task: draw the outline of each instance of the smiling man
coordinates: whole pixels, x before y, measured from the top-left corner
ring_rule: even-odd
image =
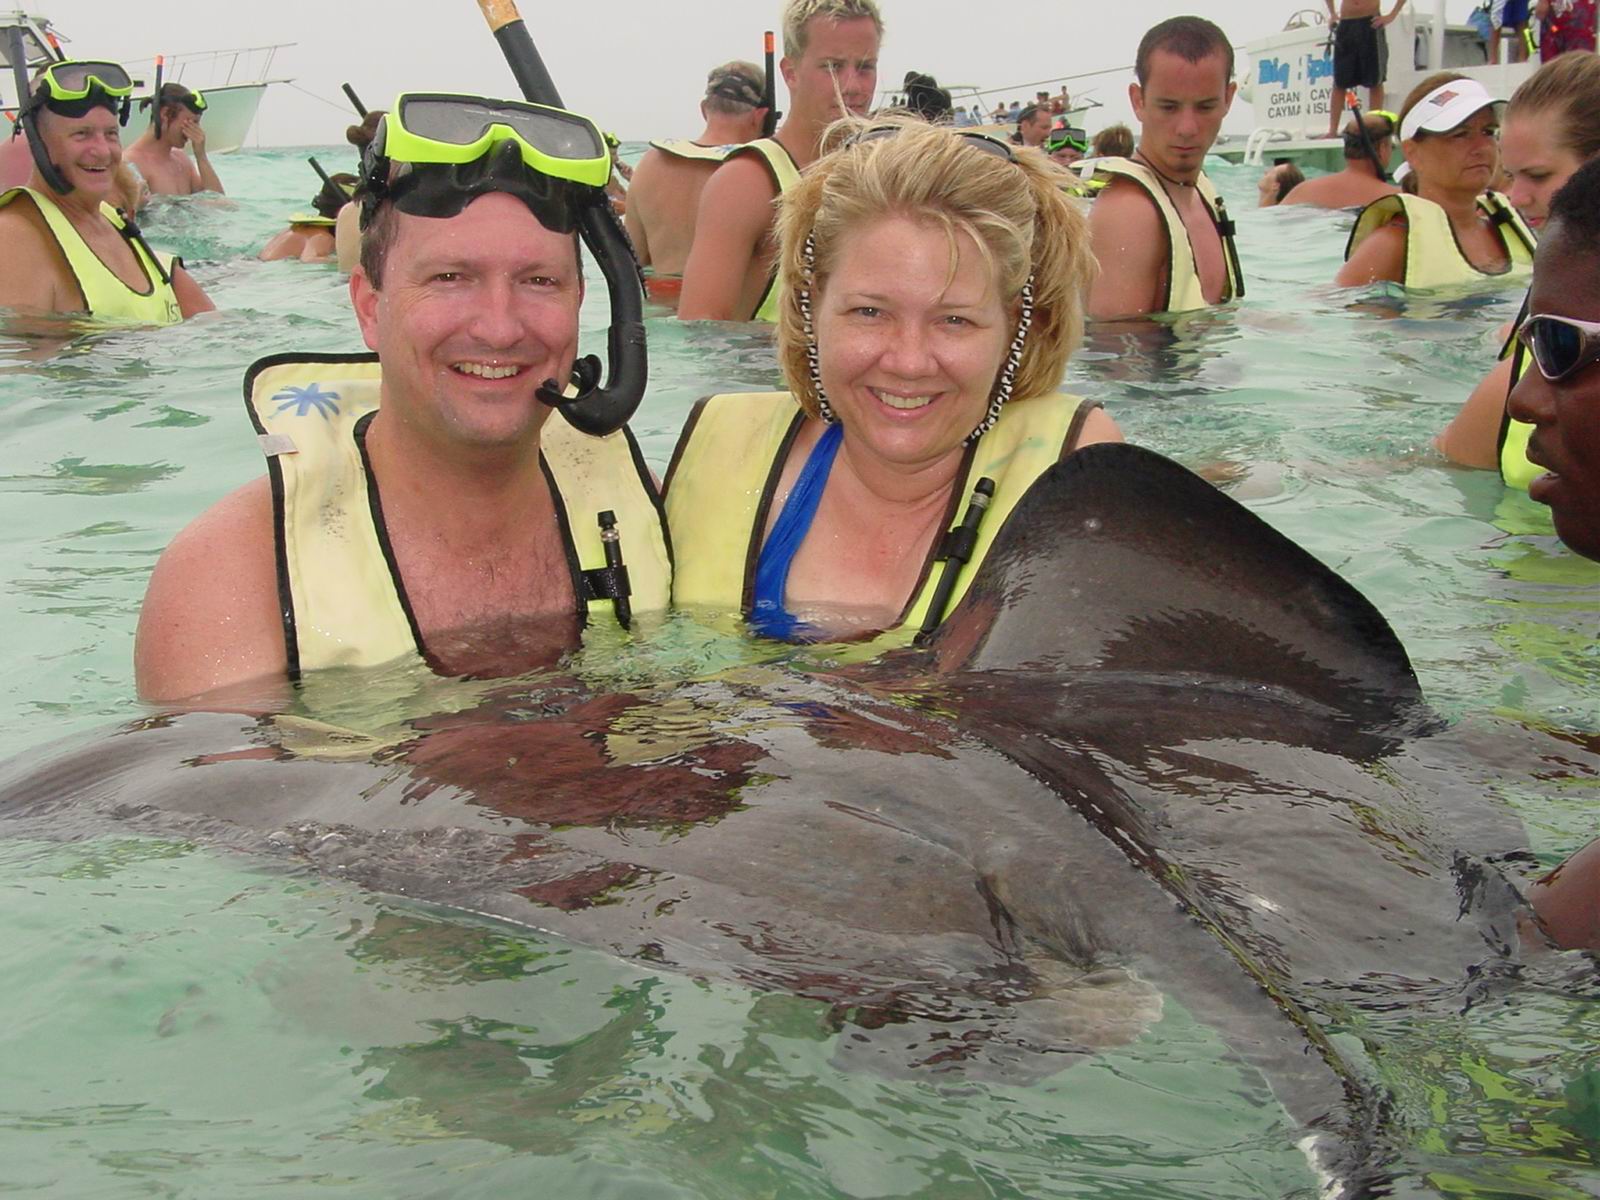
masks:
[[[0,193],[0,306],[25,314],[88,313],[99,319],[170,325],[214,306],[177,260],[150,250],[131,219],[112,206],[119,193],[116,172],[123,155],[119,136],[133,82],[115,63],[72,60],[51,65],[39,78],[19,119],[32,151],[33,167],[27,186]]]
[[[363,338],[376,355],[264,360],[250,371],[251,415],[269,461],[269,474],[223,499],[180,534],[156,564],[141,616],[135,653],[138,688],[148,700],[253,705],[281,699],[283,681],[325,667],[421,662],[444,674],[504,675],[547,662],[573,644],[586,620],[666,607],[671,569],[653,484],[627,429],[593,437],[550,415],[564,400],[561,380],[582,391],[593,386],[592,372],[574,371],[583,283],[576,232],[602,206],[610,156],[593,122],[555,109],[469,97],[401,96],[363,162],[363,246],[349,289]]]
[[[1230,220],[1219,195],[1201,168],[1235,95],[1233,50],[1225,34],[1213,22],[1187,15],[1157,24],[1142,38],[1128,95],[1142,132],[1132,158],[1102,160],[1096,167],[1108,184],[1094,203],[1090,224],[1094,252],[1101,268],[1089,296],[1089,316],[1102,319],[1205,308],[1242,296],[1244,289]]]
[[[776,321],[774,200],[796,183],[801,170],[819,157],[823,132],[830,123],[848,114],[865,115],[874,100],[882,22],[875,0],[789,0],[783,15],[784,56],[779,65],[790,94],[790,110],[774,138],[752,142],[730,156],[705,185],[684,276],[678,316],[684,319]]]

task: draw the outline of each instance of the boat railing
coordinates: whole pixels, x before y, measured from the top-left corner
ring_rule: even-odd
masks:
[[[191,52],[163,56],[163,71],[165,80],[201,87],[225,87],[236,83],[253,84],[267,81],[278,51],[298,45],[292,42]],[[155,55],[126,61],[128,68],[148,66],[153,74]]]

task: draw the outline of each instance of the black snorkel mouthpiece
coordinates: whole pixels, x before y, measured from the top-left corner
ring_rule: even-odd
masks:
[[[570,424],[584,433],[603,437],[623,428],[641,403],[647,379],[647,352],[643,313],[643,276],[625,232],[602,190],[573,188],[587,195],[575,214],[577,231],[600,267],[609,291],[611,316],[608,338],[608,377],[602,385],[599,361],[590,355],[575,365],[571,382],[576,394],[567,398],[557,381],[548,381],[537,390],[540,400],[558,409]],[[479,0],[479,5],[526,100],[554,107],[565,107],[513,0]],[[533,174],[521,168],[520,157],[517,164],[524,178]]]

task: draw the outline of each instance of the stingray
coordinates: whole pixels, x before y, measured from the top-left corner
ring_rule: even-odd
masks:
[[[1316,1138],[1320,1160],[1347,1195],[1380,1188],[1389,1159],[1389,1099],[1335,1035],[1390,1012],[1456,1014],[1526,982],[1529,922],[1507,864],[1524,843],[1519,828],[1427,749],[1440,732],[1396,635],[1360,593],[1264,522],[1173,462],[1131,446],[1092,446],[1049,470],[1011,513],[965,598],[927,645],[854,665],[760,665],[618,689],[550,674],[483,687],[470,708],[412,718],[392,738],[343,738],[299,717],[198,712],[155,716],[0,766],[0,817],[13,832],[87,838],[113,825],[290,861],[380,890],[507,920],[667,969],[820,1000],[882,1069],[1027,1078],[1140,1036],[1169,993],[1220,1033]]]

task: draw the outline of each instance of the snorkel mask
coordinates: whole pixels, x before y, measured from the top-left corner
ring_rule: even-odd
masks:
[[[579,233],[604,272],[612,304],[611,350],[613,363],[630,339],[643,343],[639,269],[604,192],[612,168],[606,139],[590,119],[553,106],[441,93],[403,93],[381,122],[363,157],[361,176],[361,229],[367,230],[382,203],[413,216],[444,218],[454,217],[480,196],[501,191],[522,201],[546,228],[561,234]],[[558,380],[545,380],[535,393],[543,403],[559,409],[576,428],[599,437],[617,431],[631,416],[642,396],[642,379],[627,390],[600,388],[602,363],[592,354],[575,362],[571,382],[576,394],[568,397]]]
[[[134,81],[119,64],[103,61],[69,60],[51,64],[34,85],[18,115],[17,123],[27,137],[35,164],[48,187],[59,195],[67,195],[73,188],[50,158],[37,127],[38,113],[44,108],[66,118],[81,118],[97,107],[104,107],[116,116],[120,125],[127,125]]]

